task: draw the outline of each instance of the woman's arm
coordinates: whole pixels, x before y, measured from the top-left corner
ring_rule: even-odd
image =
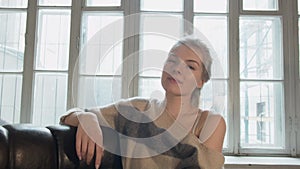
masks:
[[[66,115],[61,118],[61,124],[64,124],[77,127],[76,140],[76,151],[77,155],[80,160],[84,159],[88,165],[91,161],[96,152],[95,167],[97,169],[98,169],[101,163],[101,159],[103,154],[103,147],[102,149],[103,138],[102,131],[99,125],[97,117],[94,113],[88,112],[79,111],[75,112],[70,112]]]
[[[223,117],[219,115],[216,115],[218,119],[212,119],[214,120],[218,120],[218,122],[216,127],[212,134],[204,143],[205,146],[209,148],[219,152],[222,153],[223,144],[226,131],[226,125],[225,121]],[[212,120],[211,118],[210,120]]]
[[[77,117],[79,113],[82,113],[80,112],[72,112],[66,115],[61,117],[60,120],[60,124],[62,124],[72,126],[77,127],[79,123],[79,121]]]
[[[96,156],[95,165],[97,169],[100,165],[103,152],[102,146],[103,138],[102,131],[99,125],[107,125],[115,130],[116,125],[115,122],[119,112],[118,107],[121,105],[130,106],[134,107],[139,110],[144,110],[148,104],[148,100],[136,98],[126,100],[120,100],[119,102],[109,105],[104,106],[106,107],[98,107],[90,109],[82,110],[84,109],[75,108],[68,111],[65,116],[62,116],[61,120],[61,124],[64,124],[72,126],[78,126],[76,137],[76,151],[79,159],[84,159],[89,164],[93,157],[95,149]]]

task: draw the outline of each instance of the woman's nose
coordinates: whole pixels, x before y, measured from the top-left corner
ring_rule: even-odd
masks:
[[[173,73],[182,74],[183,73],[183,69],[184,67],[182,63],[177,63],[179,64],[174,65],[173,71],[175,72]]]

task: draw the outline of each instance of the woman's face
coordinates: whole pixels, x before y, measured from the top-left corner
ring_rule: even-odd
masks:
[[[199,56],[194,53],[191,49],[184,45],[181,45],[171,50],[164,66],[161,81],[162,85],[165,90],[167,94],[178,96],[184,96],[191,95],[195,88],[201,88],[203,84],[202,75],[202,63]]]

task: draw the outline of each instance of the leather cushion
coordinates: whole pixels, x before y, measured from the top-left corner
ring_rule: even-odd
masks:
[[[52,169],[57,168],[57,162],[56,145],[53,138],[51,132],[47,128],[34,126],[29,124],[16,124],[12,125],[5,125],[4,127],[8,130],[9,146],[9,168],[18,169]]]

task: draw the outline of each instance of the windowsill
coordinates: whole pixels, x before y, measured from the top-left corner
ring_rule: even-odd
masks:
[[[234,166],[238,165],[239,166],[253,166],[257,165],[262,166],[300,166],[300,158],[286,157],[249,157],[231,156],[225,156],[225,166]]]

